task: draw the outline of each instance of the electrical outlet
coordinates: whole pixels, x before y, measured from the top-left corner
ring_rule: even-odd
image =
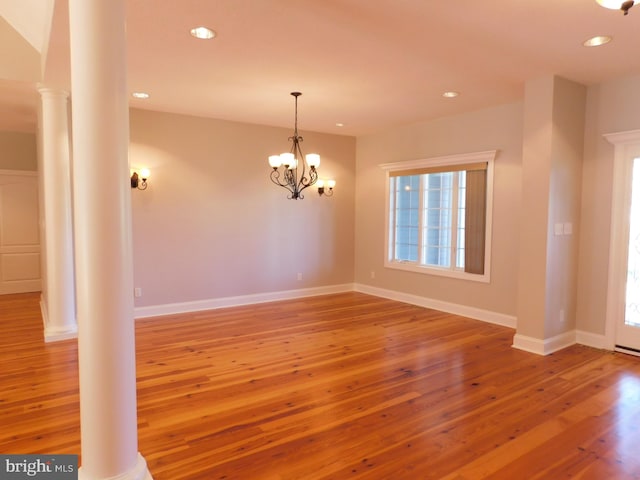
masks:
[[[138,287],[137,287],[135,288],[134,289],[134,297],[141,297],[142,295],[142,288]]]
[[[375,271],[371,270],[370,273],[370,277],[371,279],[375,279],[376,276]]]
[[[302,280],[302,273],[298,273],[297,276],[297,280],[300,281]]]

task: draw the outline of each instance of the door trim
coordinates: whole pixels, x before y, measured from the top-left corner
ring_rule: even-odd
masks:
[[[605,331],[605,347],[611,350],[616,350],[616,322],[624,313],[626,277],[619,272],[625,272],[627,268],[629,226],[625,216],[629,206],[631,191],[631,179],[628,173],[632,159],[640,157],[640,130],[634,130],[604,135],[605,139],[614,145],[613,181],[610,232]]]

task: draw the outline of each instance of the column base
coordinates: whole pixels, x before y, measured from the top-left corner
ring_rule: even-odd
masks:
[[[77,326],[61,327],[55,327],[45,326],[44,333],[44,339],[45,343],[77,338]]]
[[[47,306],[42,295],[41,294],[40,302],[41,316],[42,316],[44,331],[44,339],[45,343],[77,338],[77,324],[71,325],[70,326],[56,327],[49,325]]]
[[[78,473],[78,480],[153,480],[150,472],[149,471],[145,460],[139,452],[136,466],[131,471],[112,477],[108,477],[100,478],[90,477],[84,473],[82,467],[79,468]]]

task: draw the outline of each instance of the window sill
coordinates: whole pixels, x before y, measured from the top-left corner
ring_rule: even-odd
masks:
[[[485,274],[475,274],[443,268],[431,267],[419,265],[415,263],[409,262],[385,261],[384,266],[387,268],[406,271],[428,275],[440,276],[445,277],[454,278],[467,281],[471,281],[485,283],[490,283],[490,274],[487,268],[485,268]]]

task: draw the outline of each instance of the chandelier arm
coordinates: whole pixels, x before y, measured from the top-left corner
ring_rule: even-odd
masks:
[[[270,174],[270,178],[273,183],[279,186],[286,187],[286,184],[281,182],[280,179],[280,171],[277,169],[273,169]]]
[[[307,178],[307,167],[306,160],[301,150],[300,144],[304,138],[296,134],[293,138],[294,146],[293,144],[292,152],[297,159],[299,159],[297,163],[297,167],[302,166],[299,178],[297,168],[296,171],[296,179],[297,189],[300,193],[304,189],[316,183],[318,177],[317,172],[314,167],[309,169],[309,178]]]
[[[296,134],[293,138],[293,143],[292,152],[297,161],[296,166],[296,183],[300,184],[298,178],[301,180],[305,175],[306,169],[306,162],[301,150],[300,143],[304,139]],[[301,175],[298,177],[298,173]]]
[[[297,189],[295,169],[287,169],[285,172],[285,176],[287,183],[287,184],[292,192],[293,192]]]
[[[287,189],[292,192],[291,183],[287,179],[287,171],[285,171],[284,180],[282,182],[280,170],[276,169],[273,169],[270,174],[270,178],[273,183],[279,186]]]
[[[299,191],[301,192],[308,187],[314,185],[318,179],[318,175],[317,171],[313,168],[311,168],[309,174],[309,179],[306,179],[306,177],[304,177],[300,180],[299,187]]]
[[[299,183],[296,183],[294,174],[293,170],[285,169],[283,176],[279,170],[280,169],[273,169],[270,175],[270,178],[273,183],[283,188],[284,188],[290,192],[287,196],[288,199],[302,199],[305,197],[300,193],[302,189],[306,188],[306,186],[301,188]]]

